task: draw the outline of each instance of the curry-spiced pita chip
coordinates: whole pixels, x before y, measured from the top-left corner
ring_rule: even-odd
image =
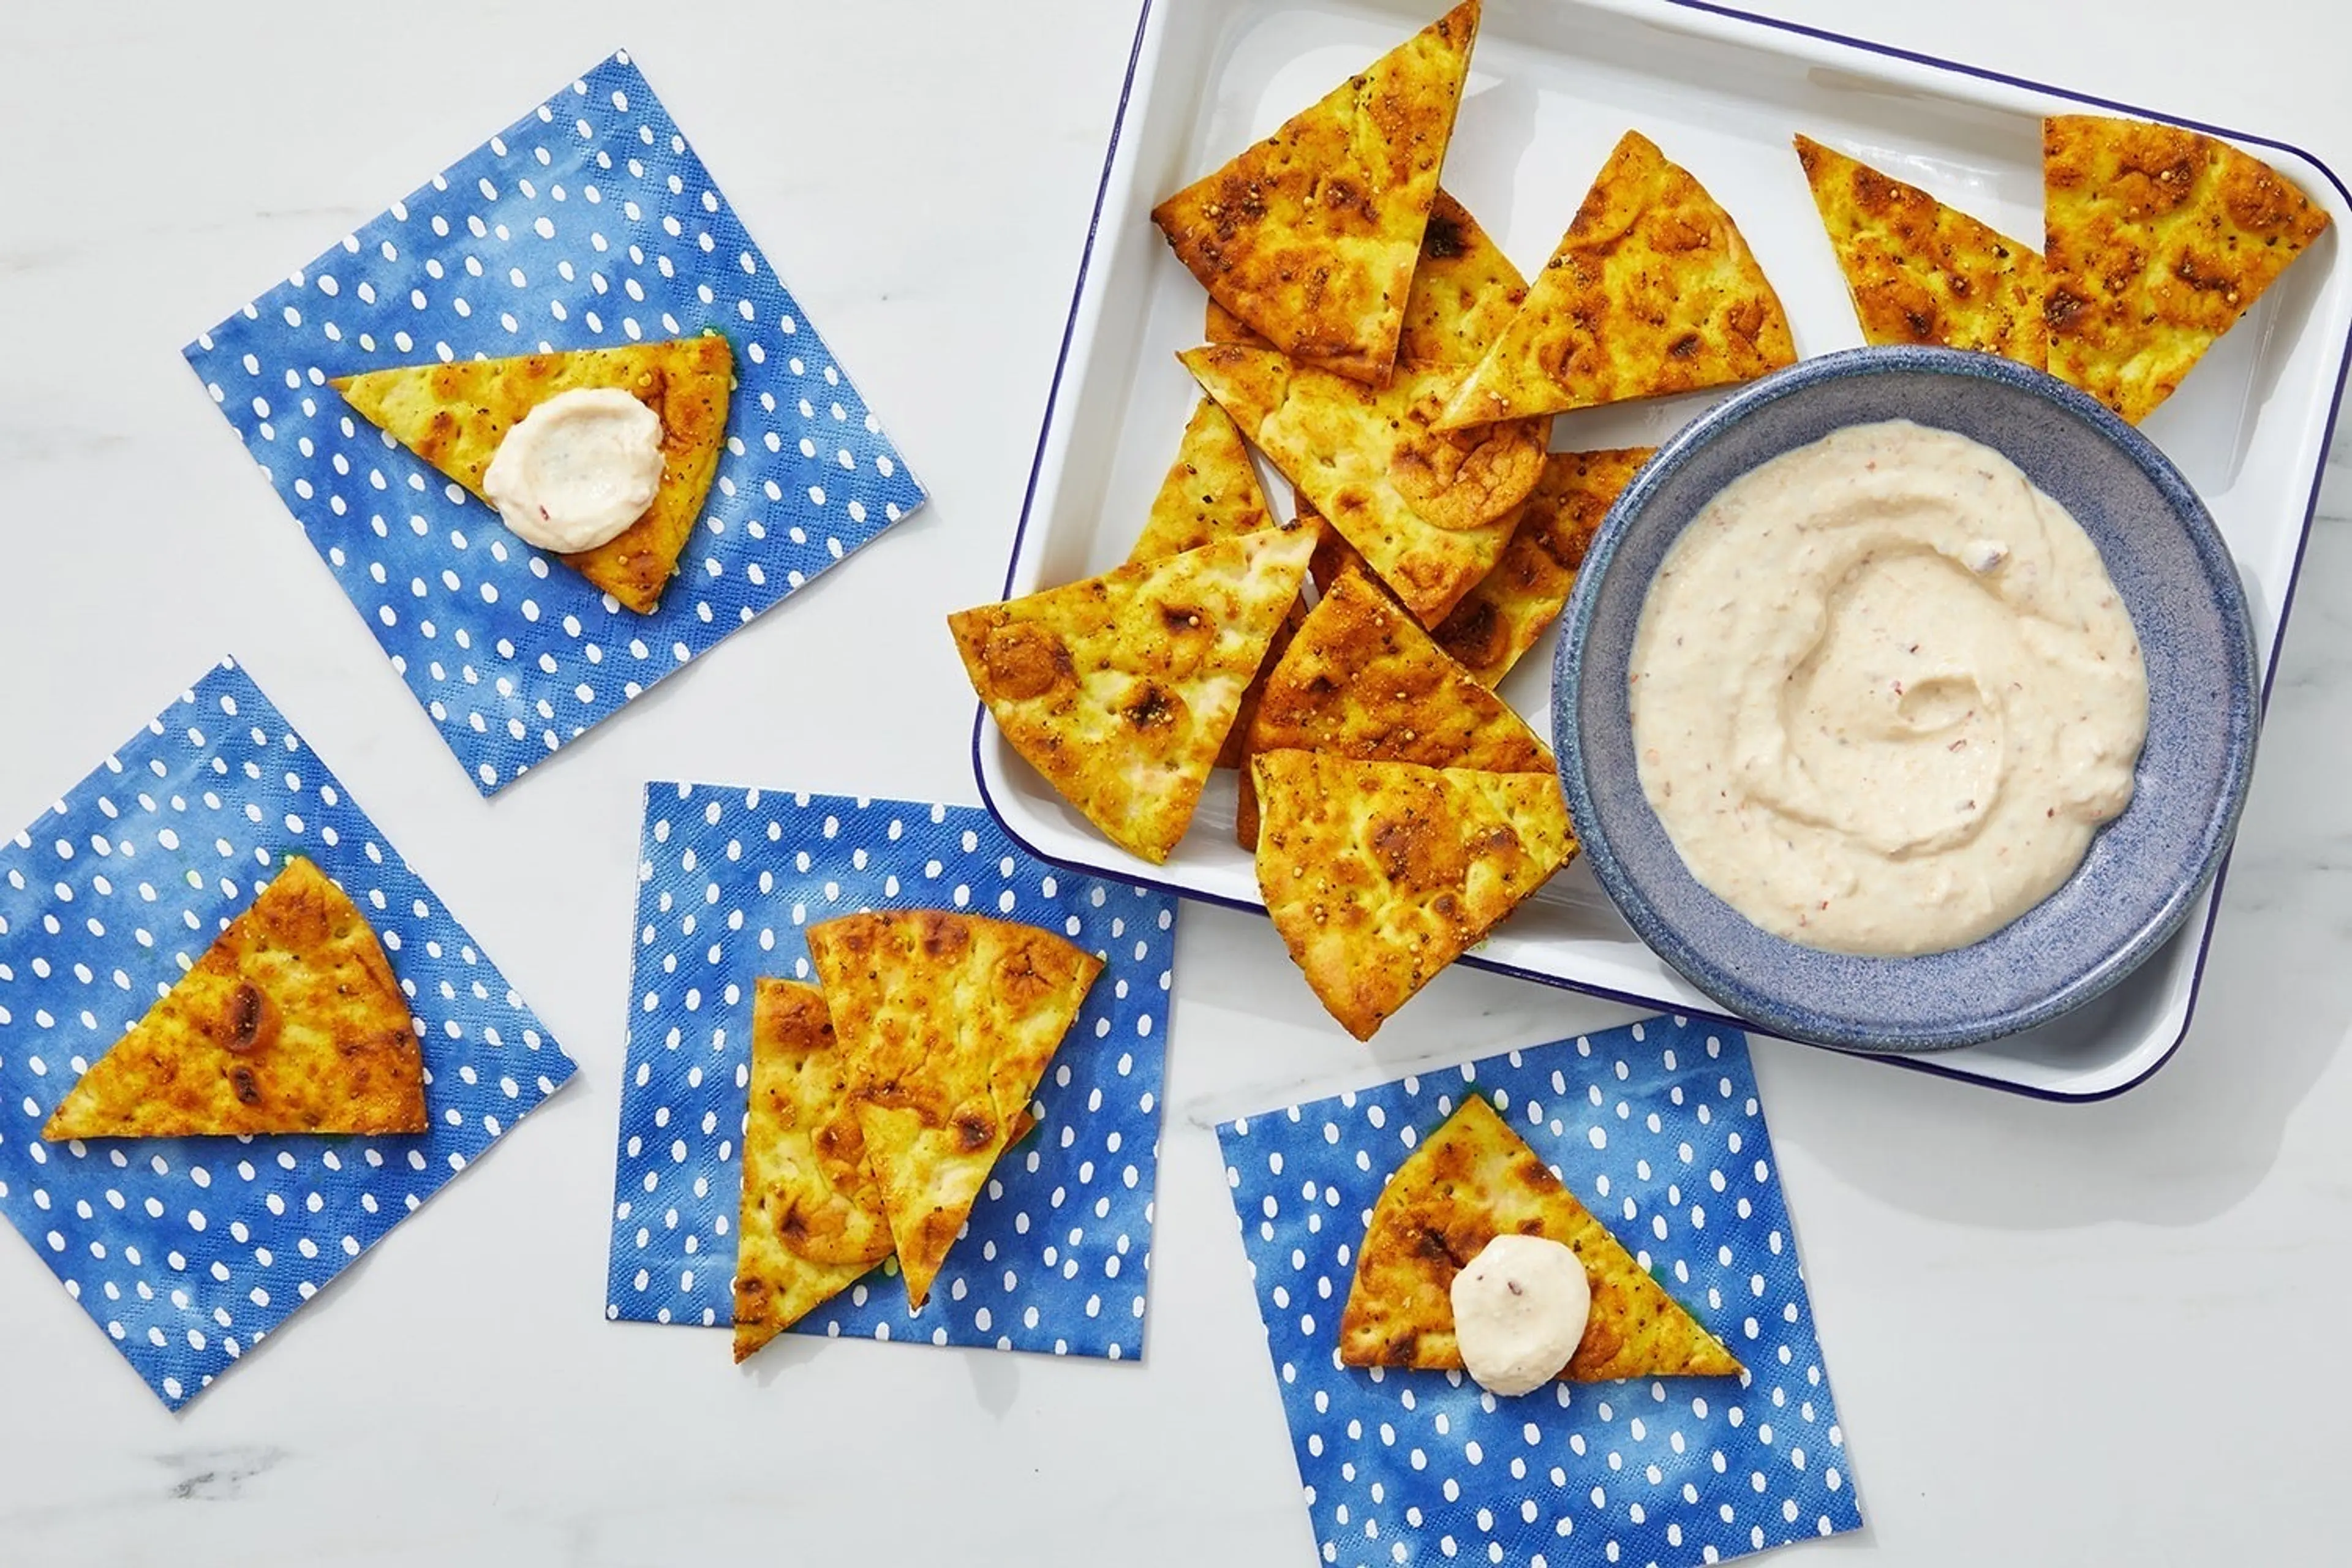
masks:
[[[1272,344],[1212,298],[1205,302],[1203,342],[1211,343],[1228,343],[1271,349]]]
[[[1922,191],[1799,134],[1793,142],[1867,340],[1874,344],[1931,344],[2000,354],[2039,367],[2046,362],[2046,335],[2042,320],[2042,259],[2038,253]]]
[[[1628,131],[1612,152],[1550,260],[1531,284],[1522,306],[1447,405],[1439,427],[1448,429],[1750,380],[1796,362],[1794,344],[1780,303],[1731,218],[1694,177],[1638,132]]]
[[[1344,759],[1386,761],[1552,777],[1556,768],[1551,752],[1517,712],[1447,655],[1418,623],[1359,572],[1347,572],[1332,582],[1272,671],[1246,742],[1249,754],[1279,750],[1312,751]],[[1238,803],[1236,837],[1244,849],[1259,844],[1259,811],[1254,778],[1245,771]]]
[[[881,1263],[893,1250],[890,1233],[849,1091],[845,1063],[823,995],[814,986],[764,976],[755,979],[747,1118],[742,1139],[742,1178],[734,1294],[733,1353],[739,1363]]]
[[[481,479],[508,432],[535,407],[564,391],[610,388],[630,392],[661,418],[664,468],[653,503],[633,524],[602,545],[558,557],[620,603],[643,615],[654,611],[699,515],[716,472],[726,427],[733,359],[726,338],[714,333],[692,338],[486,360],[463,360],[362,373],[331,381],[357,411],[486,504]]]
[[[415,1133],[428,1131],[422,1058],[410,1011],[373,930],[353,902],[309,859],[294,856],[165,994],[76,1082],[41,1131],[47,1140],[289,1133]]]
[[[1394,362],[1408,292],[1452,131],[1479,16],[1479,0],[1465,1],[1218,170],[1163,201],[1151,215],[1178,255],[1216,301],[1282,352],[1370,384],[1384,383]]]
[[[1462,434],[1441,434],[1431,427],[1440,404],[1461,374],[1458,368],[1401,364],[1387,388],[1373,389],[1297,363],[1273,351],[1210,344],[1180,356],[1206,391],[1233,416],[1246,439],[1266,455],[1316,511],[1347,538],[1385,584],[1427,625],[1435,625],[1498,560],[1517,520],[1517,509],[1541,475],[1549,425],[1543,419],[1508,421]]]
[[[1254,754],[1252,764],[1263,819],[1255,858],[1260,889],[1273,922],[1326,1010],[1360,1040],[1369,1040],[1389,1016],[1567,862],[1575,846],[1557,779],[1550,773],[1442,769],[1296,751]]]
[[[2137,423],[2167,398],[2212,342],[2227,331],[2327,225],[2327,213],[2268,164],[2217,139],[2172,126],[2093,115],[2063,115],[2044,120],[2045,318],[2049,369]]]
[[[1059,936],[1027,925],[943,910],[918,910],[856,914],[811,926],[806,939],[845,1060],[849,1092],[912,1309],[919,1310],[998,1156],[1028,1128],[1031,1098],[1104,963]]]
[[[1399,362],[1469,367],[1477,363],[1525,300],[1527,281],[1487,233],[1455,198],[1441,188],[1433,205],[1409,293],[1397,355]]]
[[[960,612],[948,619],[971,682],[1012,746],[1115,843],[1155,864],[1163,862],[1189,826],[1202,790],[1271,642],[1297,597],[1316,536],[1310,529],[1264,530],[1001,604]]]
[[[1521,512],[1519,523],[1499,563],[1432,633],[1437,644],[1484,685],[1494,687],[1556,620],[1570,594],[1585,552],[1617,497],[1655,450],[1643,447],[1549,454],[1544,476]]]
[[[1454,1333],[1451,1292],[1454,1278],[1498,1234],[1537,1235],[1570,1247],[1582,1264],[1591,1293],[1588,1327],[1559,1379],[1580,1383],[1671,1376],[1737,1376],[1743,1369],[1735,1357],[1652,1278],[1484,1098],[1472,1092],[1446,1122],[1426,1136],[1392,1174],[1374,1206],[1339,1323],[1340,1360],[1347,1365],[1453,1370],[1464,1367]]]
[[[1129,563],[1153,560],[1274,526],[1248,451],[1231,418],[1213,400],[1203,396],[1189,422],[1177,458],[1162,481],[1143,531],[1129,556]],[[1218,766],[1239,767],[1243,742],[1266,671],[1305,615],[1303,602],[1294,600],[1240,706],[1215,763]]]

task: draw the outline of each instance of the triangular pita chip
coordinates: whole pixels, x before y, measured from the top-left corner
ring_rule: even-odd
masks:
[[[295,856],[163,996],[75,1084],[41,1131],[45,1139],[331,1132],[414,1133],[427,1131],[422,1057],[408,1005],[374,932],[353,902],[309,859]]]
[[[1347,1365],[1449,1370],[1464,1367],[1454,1334],[1450,1292],[1454,1275],[1500,1233],[1538,1235],[1571,1247],[1582,1264],[1591,1293],[1589,1324],[1560,1379],[1583,1383],[1664,1376],[1737,1376],[1743,1369],[1736,1358],[1652,1278],[1484,1098],[1472,1092],[1447,1121],[1425,1137],[1392,1174],[1373,1207],[1339,1326],[1340,1360]]]
[[[1695,179],[1639,132],[1628,131],[1612,153],[1549,262],[1529,287],[1525,302],[1444,410],[1439,427],[1448,429],[1750,380],[1796,362],[1794,346],[1782,306],[1728,215]]]
[[[1557,778],[1549,773],[1507,773],[1359,760],[1297,750],[1260,752],[1251,759],[1263,819],[1255,859],[1260,889],[1275,925],[1325,1008],[1359,1040],[1369,1040],[1389,1016],[1567,862],[1575,846]]]
[[[1429,427],[1440,403],[1460,373],[1444,367],[1401,366],[1388,388],[1376,390],[1296,363],[1276,352],[1212,344],[1180,355],[1200,383],[1322,517],[1347,537],[1387,585],[1426,624],[1436,624],[1499,557],[1516,522],[1517,510],[1540,477],[1549,426],[1541,419],[1503,423],[1464,436],[1439,435]]]
[[[1655,450],[1643,447],[1549,454],[1544,475],[1521,512],[1519,523],[1499,563],[1433,631],[1434,641],[1482,683],[1494,687],[1556,620],[1569,595],[1583,555],[1619,494]]]
[[[810,927],[806,939],[845,1059],[851,1097],[913,1310],[919,1308],[998,1156],[1027,1128],[1030,1100],[1103,963],[1051,931],[998,920],[926,910],[854,915]]]
[[[1316,537],[1312,530],[1265,530],[1001,604],[960,612],[948,619],[971,683],[1012,746],[1115,843],[1154,864],[1163,863],[1190,824],[1203,786],[1273,637],[1297,597]]]
[[[1924,192],[1799,134],[1793,142],[1868,342],[1878,344],[1930,344],[1998,353],[2040,367],[2046,362],[2046,336],[2042,321],[2042,261],[2038,253]]]
[[[1156,496],[1146,528],[1129,555],[1129,563],[1154,560],[1274,526],[1248,451],[1231,418],[1212,399],[1202,397],[1189,423],[1178,454]],[[1302,600],[1294,600],[1242,701],[1215,763],[1218,767],[1239,767],[1243,743],[1266,671],[1279,656],[1305,613]]]
[[[1359,572],[1347,572],[1332,582],[1271,674],[1245,746],[1251,754],[1279,750],[1310,750],[1342,759],[1388,761],[1552,777],[1556,767],[1550,750],[1512,709],[1444,652],[1427,632]],[[1237,812],[1237,837],[1244,849],[1257,846],[1259,814],[1253,777],[1245,773]]]
[[[2229,329],[2327,225],[2327,214],[2269,165],[2218,140],[2173,126],[2091,115],[2066,115],[2044,120],[2045,321],[2049,334],[2049,368],[2137,423],[2168,397],[2211,343]]]
[[[1516,311],[1525,296],[1526,281],[1494,241],[1451,194],[1440,188],[1433,204],[1408,295],[1396,354],[1398,362],[1468,366],[1475,363]],[[1212,298],[1205,304],[1203,342],[1264,348],[1274,346]]]
[[[878,1185],[868,1165],[856,1114],[849,1095],[845,1065],[823,994],[814,986],[763,976],[754,982],[748,1112],[742,1141],[742,1180],[734,1293],[733,1352],[738,1363],[878,1265],[893,1249]]]
[[[1394,361],[1410,285],[1454,123],[1479,15],[1479,0],[1467,0],[1218,170],[1165,200],[1151,215],[1181,260],[1220,304],[1286,353],[1364,383],[1383,383]]]
[[[662,420],[664,468],[655,500],[645,514],[612,540],[587,551],[559,557],[614,599],[641,614],[653,612],[701,511],[719,463],[727,422],[732,360],[727,339],[714,333],[693,338],[487,360],[468,360],[369,372],[331,381],[357,411],[486,504],[481,479],[507,433],[534,407],[561,393],[577,389],[618,388],[635,395]]]

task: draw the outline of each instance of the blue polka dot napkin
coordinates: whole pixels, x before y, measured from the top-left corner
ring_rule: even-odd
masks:
[[[1177,905],[1171,895],[1053,866],[1026,855],[981,808],[657,782],[647,786],[607,1307],[608,1318],[705,1325],[730,1324],[741,1174],[738,1148],[747,1113],[752,982],[761,974],[815,983],[803,932],[807,925],[869,909],[958,909],[1049,929],[1107,961],[1035,1092],[1040,1125],[1002,1156],[919,1313],[909,1313],[895,1258],[797,1323],[793,1331],[1132,1359],[1141,1352],[1160,1127],[1162,1062]]]
[[[0,1208],[168,1406],[184,1404],[570,1078],[575,1068],[512,988],[244,672],[225,660],[0,850]],[[80,1075],[142,1016],[297,851],[313,860],[354,899],[376,930],[421,1030],[432,1131],[411,1136],[271,1136],[42,1142],[38,1131]]]
[[[1725,1027],[1660,1018],[1232,1121],[1218,1130],[1320,1557],[1330,1563],[1696,1564],[1857,1528],[1862,1521],[1743,1036]],[[1484,1094],[1614,1235],[1748,1368],[1746,1377],[1557,1384],[1518,1399],[1496,1398],[1462,1374],[1339,1366],[1337,1331],[1371,1207],[1393,1169],[1472,1092]]]
[[[187,358],[481,792],[493,793],[921,505],[925,492],[629,58],[617,53],[187,347]],[[496,514],[355,414],[327,380],[367,369],[691,336],[709,329],[726,334],[736,357],[726,446],[702,518],[655,614],[640,616],[506,531]]]

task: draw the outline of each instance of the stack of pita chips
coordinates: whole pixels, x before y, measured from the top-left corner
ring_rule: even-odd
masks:
[[[2043,121],[2044,256],[1915,188],[1800,135],[1795,144],[1869,342],[1934,344],[2000,353],[2049,370],[2137,423],[2170,395],[2191,367],[2326,227],[2327,215],[2267,164],[2214,138],[2172,126],[2101,116],[2065,114]]]
[[[912,1309],[919,1310],[997,1159],[1034,1125],[1031,1099],[1103,963],[1055,934],[1018,923],[935,910],[857,914],[810,927],[806,939],[823,988],[762,977],[756,989],[735,1295],[734,1357],[739,1362],[895,1253]]]

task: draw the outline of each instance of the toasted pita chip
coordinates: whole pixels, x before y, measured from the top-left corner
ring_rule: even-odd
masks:
[[[1272,344],[1212,298],[1205,302],[1203,341],[1210,343],[1227,343],[1270,349]]]
[[[1163,480],[1143,533],[1129,553],[1129,563],[1158,559],[1274,526],[1247,450],[1230,416],[1204,395],[1188,425],[1178,457]],[[1243,756],[1242,744],[1262,688],[1265,674],[1287,643],[1305,613],[1303,602],[1295,599],[1243,698],[1215,763],[1218,767],[1239,767]]]
[[[1233,345],[1209,345],[1181,355],[1193,374],[1318,512],[1348,538],[1378,574],[1425,624],[1434,624],[1494,565],[1516,524],[1517,510],[1541,475],[1549,424],[1541,420],[1507,422],[1465,437],[1443,437],[1428,427],[1441,398],[1458,373],[1441,367],[1402,366],[1389,387],[1376,391],[1296,363],[1278,353]]]
[[[2049,335],[2049,368],[2137,423],[2165,400],[2215,340],[2229,329],[2327,225],[2327,214],[2269,165],[2216,139],[2171,126],[2087,114],[2045,119],[2043,133],[2046,246],[2044,317]]]
[[[1549,454],[1544,476],[1521,513],[1519,523],[1500,561],[1433,633],[1436,643],[1483,684],[1493,688],[1555,621],[1568,598],[1585,552],[1616,499],[1655,449],[1644,447]]]
[[[646,512],[615,538],[587,551],[559,557],[614,599],[639,614],[652,613],[702,510],[722,448],[730,399],[732,356],[725,337],[709,333],[700,337],[483,361],[467,360],[370,372],[331,380],[354,409],[488,505],[481,479],[507,433],[536,405],[565,391],[615,387],[635,395],[661,419],[664,468],[655,500]]]
[[[1255,859],[1259,886],[1272,921],[1325,1008],[1359,1040],[1369,1040],[1389,1016],[1567,862],[1575,847],[1557,779],[1552,774],[1433,768],[1297,751],[1259,752],[1251,759],[1263,817]]]
[[[1780,303],[1729,216],[1696,180],[1640,133],[1628,131],[1613,151],[1548,265],[1531,284],[1524,304],[1444,409],[1437,427],[1448,429],[1746,381],[1795,363],[1795,349]]]
[[[919,1310],[997,1158],[1027,1127],[1031,1097],[1104,963],[1055,934],[1022,924],[927,909],[858,914],[812,926],[806,939],[844,1054],[850,1095],[913,1310]]]
[[[2040,367],[2046,363],[2046,335],[2042,323],[2042,261],[2038,253],[1922,191],[1799,134],[1794,144],[1868,342],[1880,344],[1926,343],[2001,354]]]
[[[1454,122],[1479,16],[1479,0],[1465,2],[1217,171],[1162,202],[1151,215],[1180,258],[1217,302],[1286,354],[1367,384],[1384,384],[1394,361],[1410,285]]]
[[[1312,751],[1341,758],[1552,775],[1556,768],[1551,752],[1516,712],[1445,654],[1426,631],[1359,572],[1348,572],[1332,582],[1273,671],[1245,744],[1250,754],[1285,749]],[[1259,844],[1259,810],[1253,774],[1245,771],[1237,807],[1236,837],[1244,849]]]
[[[885,1260],[893,1248],[878,1185],[868,1165],[841,1052],[824,996],[814,986],[764,976],[755,979],[748,1109],[742,1141],[742,1178],[734,1294],[733,1353],[739,1363]]]
[[[1538,1153],[1479,1095],[1472,1093],[1445,1122],[1425,1137],[1392,1174],[1373,1207],[1339,1325],[1340,1359],[1344,1364],[1451,1371],[1464,1366],[1454,1333],[1451,1292],[1454,1278],[1498,1234],[1538,1235],[1570,1247],[1583,1265],[1591,1293],[1589,1324],[1559,1380],[1583,1382],[1670,1376],[1738,1376],[1738,1361],[1661,1287],[1561,1183]]]
[[[45,1140],[317,1132],[415,1133],[427,1131],[422,1057],[411,1014],[373,930],[352,900],[309,859],[295,856],[164,995],[75,1084],[41,1131]]]
[[[1298,597],[1316,533],[1294,525],[1226,540],[1006,603],[960,612],[948,619],[972,685],[1013,747],[1115,843],[1154,864],[1163,863],[1189,826],[1207,778],[1274,637]]]

